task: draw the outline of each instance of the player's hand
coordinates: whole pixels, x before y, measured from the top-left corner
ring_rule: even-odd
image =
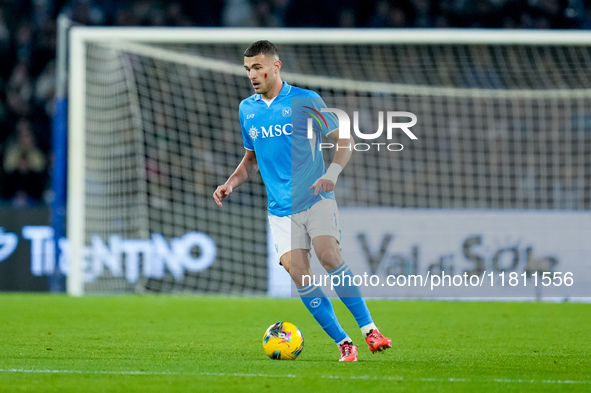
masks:
[[[334,190],[335,188],[335,183],[332,181],[328,179],[321,177],[309,188],[310,190],[314,189],[314,195],[318,195],[320,191],[325,192],[329,192]]]
[[[229,196],[232,192],[233,191],[233,187],[227,184],[223,184],[225,185],[220,185],[213,194],[213,197],[217,205],[221,207],[222,205],[222,200]]]

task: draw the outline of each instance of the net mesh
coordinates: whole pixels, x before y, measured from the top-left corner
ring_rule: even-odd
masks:
[[[411,142],[402,134],[394,136],[404,145],[404,151],[375,154],[355,154],[338,182],[337,199],[340,206],[382,206],[447,208],[591,210],[591,107],[591,46],[417,44],[367,44],[280,44],[279,48],[283,65],[282,78],[291,84],[317,91],[330,106],[357,109],[362,130],[376,130],[377,111],[397,110],[414,112],[419,122],[412,129],[419,139]],[[210,195],[233,172],[244,153],[238,118],[238,103],[253,92],[241,62],[245,44],[155,44],[120,41],[88,41],[86,61],[86,238],[90,245],[95,234],[115,255],[113,233],[124,239],[150,239],[156,232],[170,243],[190,232],[203,232],[215,242],[217,253],[213,265],[202,271],[187,271],[175,277],[165,268],[164,275],[140,273],[135,281],[99,262],[87,264],[86,272],[94,270],[85,292],[168,292],[265,293],[267,284],[266,198],[263,183],[258,175],[239,188],[218,209]],[[139,256],[138,268],[145,273],[155,246],[153,241]],[[191,249],[192,257],[199,257],[199,247]],[[383,135],[376,143],[391,143]],[[119,259],[130,258],[122,249]],[[90,250],[87,260],[98,259]]]

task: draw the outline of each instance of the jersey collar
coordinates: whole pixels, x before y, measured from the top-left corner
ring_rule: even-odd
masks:
[[[283,86],[278,96],[284,96],[288,95],[288,94],[291,89],[291,85],[290,85],[285,81],[283,81]],[[255,101],[261,100],[261,94],[257,93],[254,98]]]

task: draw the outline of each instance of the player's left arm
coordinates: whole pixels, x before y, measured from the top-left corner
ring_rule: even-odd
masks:
[[[337,129],[330,132],[328,136],[333,139],[336,140],[338,147],[333,160],[325,174],[314,182],[310,189],[314,189],[314,194],[317,195],[320,191],[325,192],[329,192],[334,190],[339,175],[348,162],[352,154],[352,150],[351,145],[353,141],[349,138],[341,138]]]

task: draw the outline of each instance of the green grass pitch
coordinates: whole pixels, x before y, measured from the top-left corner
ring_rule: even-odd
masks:
[[[311,317],[299,299],[171,296],[137,296],[72,298],[57,295],[1,294],[0,302],[0,392],[332,392],[543,392],[550,391],[591,392],[591,305],[571,303],[453,302],[368,300],[368,304],[381,331],[393,339],[394,349],[373,355],[369,352],[351,315],[337,299],[332,301],[343,325],[359,346],[359,363],[338,363],[338,349]],[[265,329],[276,321],[290,321],[300,328],[305,338],[305,347],[299,358],[293,361],[273,361],[265,356],[261,342]]]

